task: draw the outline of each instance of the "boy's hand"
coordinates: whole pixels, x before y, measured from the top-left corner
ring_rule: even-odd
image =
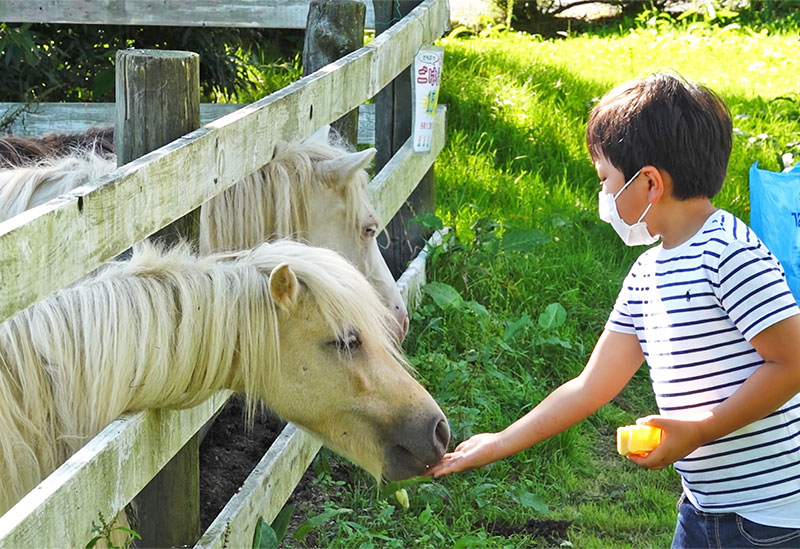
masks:
[[[679,419],[655,415],[638,419],[636,424],[653,426],[663,430],[660,445],[650,452],[645,454],[632,454],[626,457],[636,464],[646,468],[655,470],[663,468],[685,457],[697,448],[704,442],[701,430],[701,423],[707,416],[689,419]]]
[[[498,455],[498,433],[482,433],[474,436],[460,443],[452,453],[445,454],[439,463],[426,472],[426,476],[439,477],[448,474],[479,467],[495,461]]]

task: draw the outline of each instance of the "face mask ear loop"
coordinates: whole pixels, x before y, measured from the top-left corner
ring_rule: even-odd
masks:
[[[615,203],[617,199],[620,194],[636,179],[641,172],[641,167],[622,187],[614,196]]]
[[[654,203],[648,203],[648,205],[640,217],[637,221],[637,223],[640,223],[646,215],[650,209],[653,204]]]

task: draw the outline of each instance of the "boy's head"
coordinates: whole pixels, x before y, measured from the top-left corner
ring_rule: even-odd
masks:
[[[673,183],[673,196],[679,200],[702,197],[711,198],[719,192],[724,181],[732,143],[732,125],[729,110],[716,94],[702,85],[689,82],[671,74],[659,73],[646,78],[622,84],[607,93],[591,111],[588,122],[586,135],[588,148],[593,158],[603,156],[628,178],[643,166],[650,165],[668,173]]]

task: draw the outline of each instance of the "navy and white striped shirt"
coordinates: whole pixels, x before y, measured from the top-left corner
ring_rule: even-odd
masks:
[[[637,335],[648,365],[657,403],[663,416],[690,417],[711,409],[729,397],[764,361],[748,341],[768,326],[800,312],[788,287],[780,264],[746,224],[727,212],[719,210],[710,216],[700,231],[683,244],[669,250],[657,245],[642,254],[626,278],[605,329]],[[796,396],[775,412],[731,434],[702,446],[675,465],[690,500],[704,511],[745,513],[788,504],[800,506],[800,394]]]

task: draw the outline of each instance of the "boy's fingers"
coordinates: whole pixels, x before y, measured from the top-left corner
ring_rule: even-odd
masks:
[[[426,476],[432,476],[436,478],[443,476],[452,472],[452,468],[446,464],[441,464],[441,463],[431,468],[427,473],[426,471]]]
[[[655,451],[638,454],[631,454],[626,457],[639,466],[652,470],[659,470],[664,468],[667,464],[662,463],[656,450]]]

